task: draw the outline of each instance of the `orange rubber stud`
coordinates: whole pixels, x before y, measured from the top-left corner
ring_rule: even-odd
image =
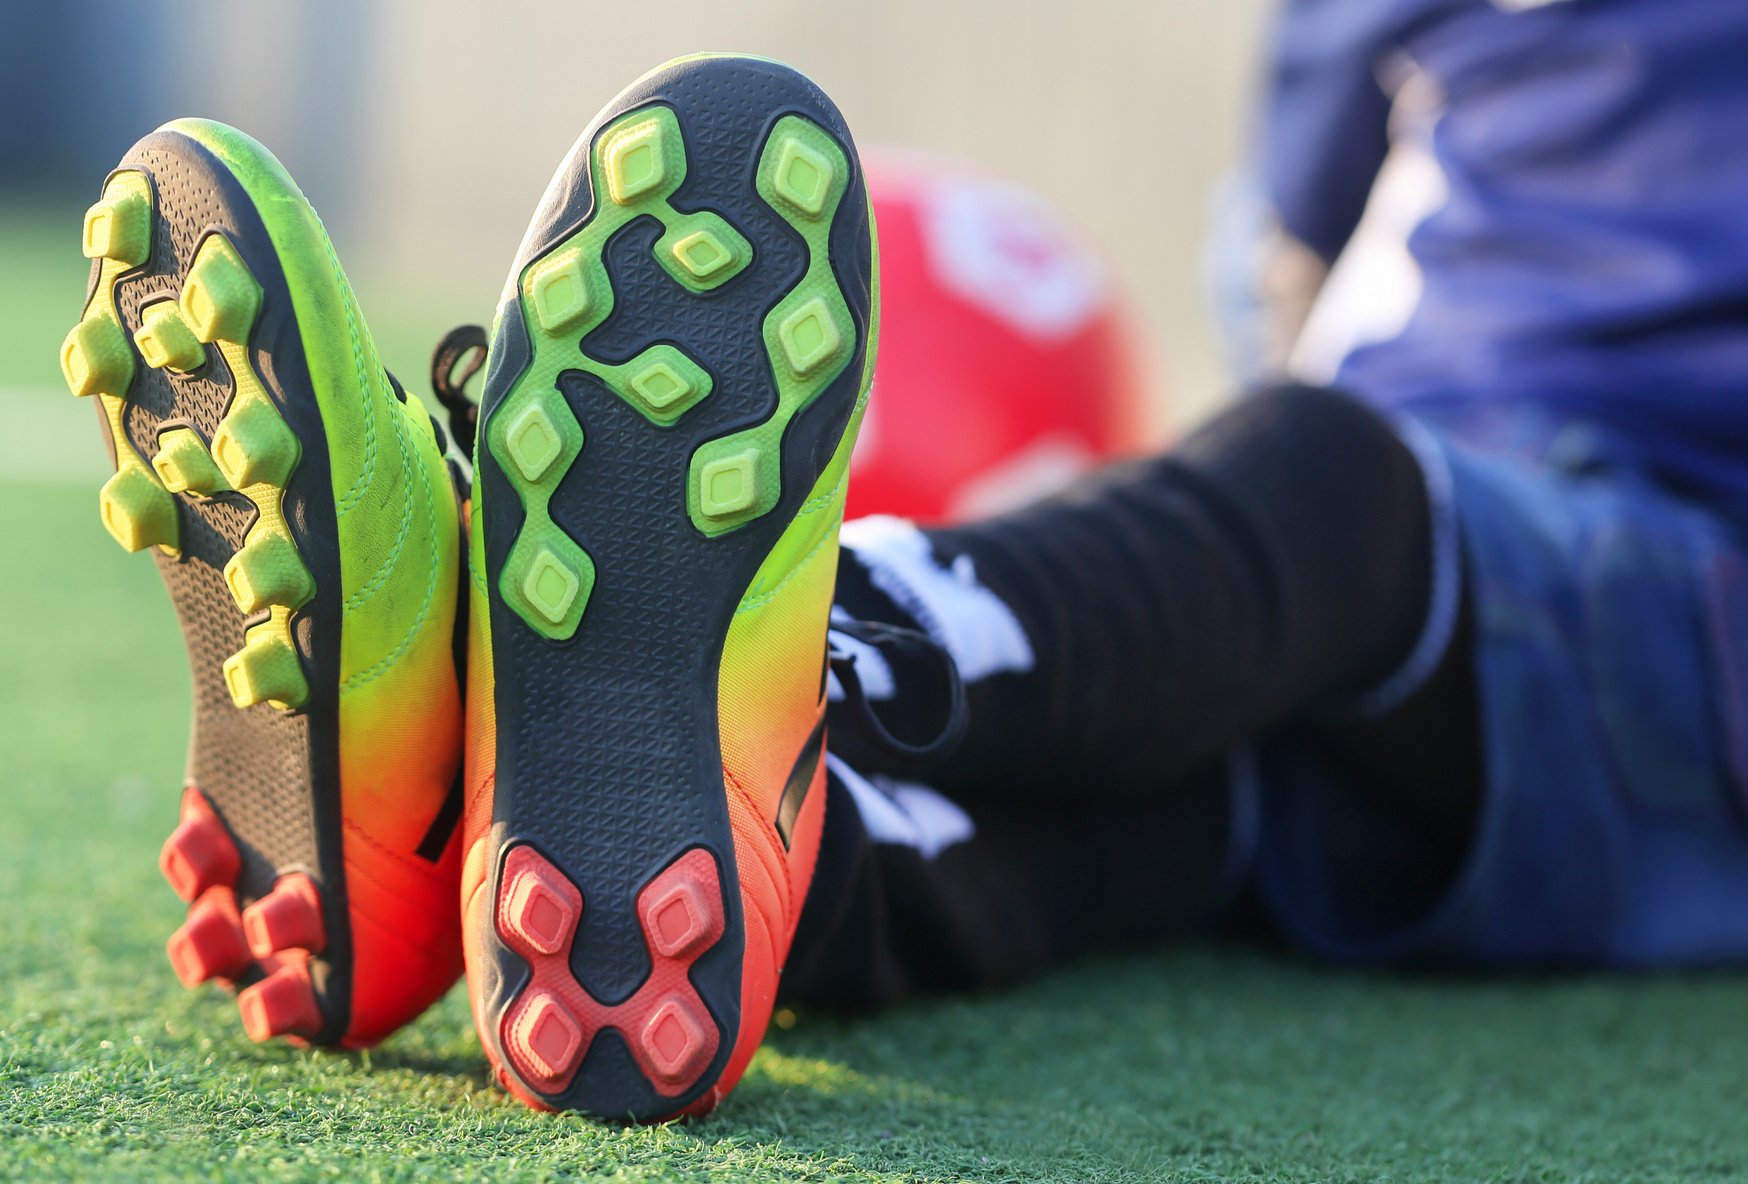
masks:
[[[245,942],[233,890],[220,884],[207,889],[190,908],[185,923],[172,934],[165,947],[171,964],[182,985],[192,988],[211,979],[227,979],[237,976],[251,964],[251,954]]]
[[[500,920],[507,937],[517,938],[528,948],[521,952],[529,954],[555,955],[566,947],[576,927],[581,909],[580,893],[552,866],[517,860],[520,865],[508,879]]]
[[[684,994],[675,994],[666,999],[649,1015],[636,1037],[642,1055],[638,1059],[651,1069],[655,1078],[668,1087],[683,1087],[691,1082],[704,1068],[714,1048],[706,1033],[711,1023],[694,998]]]
[[[181,823],[161,848],[159,867],[174,891],[185,901],[192,902],[209,888],[233,883],[241,868],[241,858],[234,841],[199,791],[191,787],[184,792]]]
[[[708,906],[704,897],[705,888],[690,878],[667,876],[656,881],[645,893],[641,908],[643,927],[653,949],[665,958],[684,958],[709,940],[711,925]]]
[[[243,911],[241,921],[249,949],[258,958],[265,959],[278,952],[296,950],[318,953],[325,947],[325,929],[318,890],[308,876],[302,873],[295,873],[281,878],[270,892]]]
[[[586,1047],[583,1028],[556,996],[546,990],[537,990],[528,996],[511,1029],[511,1041],[533,1072],[531,1076],[537,1084],[549,1087],[569,1079],[580,1062]]]
[[[499,1065],[499,1076],[518,1097],[542,1106],[529,1090],[553,1095],[567,1090],[597,1034],[605,1028],[617,1029],[650,1084],[663,1096],[677,1097],[698,1080],[718,1051],[721,1032],[689,978],[693,962],[722,938],[726,922],[719,871],[712,855],[701,847],[686,852],[646,885],[636,900],[637,914],[651,958],[650,975],[628,999],[610,1005],[592,997],[570,971],[569,952],[584,907],[581,893],[565,874],[532,847],[521,844],[507,854],[498,899],[497,930],[506,945],[530,965],[530,982],[505,1011],[499,1030],[508,1066]]]
[[[241,991],[237,1000],[244,1028],[251,1041],[264,1042],[278,1036],[311,1038],[321,1030],[322,1018],[307,967],[302,961],[283,964],[265,978]]]

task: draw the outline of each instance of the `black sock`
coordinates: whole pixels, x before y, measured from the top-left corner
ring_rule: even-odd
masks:
[[[971,723],[964,743],[928,780],[953,794],[1144,795],[1219,758],[1230,746],[1380,682],[1406,660],[1427,616],[1432,566],[1431,525],[1425,479],[1417,459],[1387,423],[1364,405],[1331,391],[1293,386],[1258,394],[1221,415],[1165,456],[1110,468],[1057,497],[981,523],[926,532],[940,565],[970,564],[978,582],[1009,608],[1031,645],[1031,669],[992,673],[970,685]],[[852,615],[914,624],[851,546],[845,552],[837,603]],[[851,763],[878,769],[878,757],[857,753]]]
[[[1369,718],[1318,721],[1304,730],[1303,741],[1320,754],[1347,792],[1398,817],[1414,853],[1415,872],[1425,898],[1405,915],[1419,915],[1446,887],[1466,856],[1480,811],[1484,774],[1478,692],[1474,671],[1473,606],[1463,603],[1445,657],[1411,693],[1383,713]]]
[[[828,782],[828,805],[818,864],[779,989],[783,1001],[853,1007],[886,1004],[919,992],[990,987],[1034,974],[1096,949],[1173,937],[1214,921],[1235,890],[1246,847],[1233,841],[1233,812],[1225,767],[1204,770],[1151,801],[1132,803],[969,803],[965,808],[969,831],[939,852],[871,837],[854,794],[834,770]]]

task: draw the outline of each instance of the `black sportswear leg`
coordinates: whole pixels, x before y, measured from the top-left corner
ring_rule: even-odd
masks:
[[[971,723],[964,745],[929,779],[957,798],[1148,796],[1242,743],[1383,679],[1407,658],[1426,617],[1433,562],[1426,481],[1415,455],[1380,416],[1355,400],[1325,389],[1290,387],[1262,392],[1232,407],[1166,455],[1109,469],[1060,496],[991,520],[927,533],[940,563],[970,562],[979,581],[1013,610],[1035,653],[1034,669],[992,675],[970,687]],[[838,604],[852,615],[910,623],[878,590],[851,546],[841,567]],[[856,751],[852,763],[879,768],[878,757]]]
[[[1234,746],[1287,735],[1319,746],[1365,800],[1400,812],[1441,867],[1461,859],[1480,795],[1480,749],[1466,612],[1440,663],[1402,701],[1367,719],[1340,710],[1402,668],[1422,636],[1432,597],[1435,541],[1425,472],[1394,429],[1369,408],[1331,391],[1297,387],[1270,391],[1239,404],[1165,456],[1106,470],[1061,496],[992,520],[926,533],[925,561],[992,594],[1024,631],[1031,663],[978,677],[967,687],[972,719],[964,745],[925,778],[972,813],[976,837],[932,857],[869,838],[844,787],[834,781],[825,840],[784,989],[794,999],[881,1003],[916,990],[990,985],[1053,965],[1092,945],[1167,935],[1208,916],[1222,899],[1232,805],[1222,760]],[[918,627],[906,568],[850,542],[841,565],[837,604],[850,615]],[[833,719],[832,750],[858,770],[880,772],[881,756],[857,745],[853,723]],[[912,703],[901,678],[888,709],[901,718]]]
[[[1138,803],[984,803],[968,806],[973,833],[932,855],[900,843],[874,841],[841,777],[829,779],[826,824],[816,871],[779,990],[784,1001],[851,1006],[886,1004],[918,992],[995,986],[1047,969],[1093,949],[1169,937],[1212,919],[1230,891],[1231,810],[1226,769],[1208,769],[1150,801]]]
[[[1302,728],[1302,741],[1320,753],[1342,788],[1375,808],[1389,811],[1412,839],[1419,884],[1426,897],[1410,914],[1429,906],[1458,870],[1469,849],[1480,811],[1484,772],[1477,686],[1474,673],[1472,608],[1465,602],[1445,656],[1431,674],[1398,704],[1374,718],[1317,721]]]

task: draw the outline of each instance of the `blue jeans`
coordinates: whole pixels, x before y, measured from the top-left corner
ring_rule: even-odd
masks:
[[[1316,955],[1350,961],[1422,961],[1442,964],[1659,967],[1748,960],[1748,540],[1742,526],[1657,484],[1634,460],[1631,441],[1584,423],[1560,422],[1530,409],[1485,407],[1420,413],[1449,467],[1474,630],[1485,783],[1476,829],[1457,871],[1428,872],[1428,855],[1411,826],[1351,790],[1302,743],[1265,744],[1242,763],[1261,810],[1257,873],[1262,897],[1288,936]]]

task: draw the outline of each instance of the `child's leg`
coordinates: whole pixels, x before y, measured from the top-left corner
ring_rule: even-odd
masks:
[[[1255,820],[1231,794],[1225,765],[1209,769],[1150,801],[1125,803],[956,803],[920,784],[863,776],[832,757],[824,834],[814,881],[780,988],[786,1001],[858,1006],[888,1003],[919,991],[983,988],[1035,973],[1097,948],[1176,935],[1212,918],[1239,888],[1251,861]]]
[[[1272,913],[1294,939],[1319,955],[1356,960],[1406,959],[1486,965],[1677,966],[1748,959],[1748,564],[1748,546],[1737,523],[1663,487],[1638,469],[1633,445],[1591,425],[1558,423],[1523,408],[1452,415],[1440,424],[1465,561],[1470,640],[1453,650],[1472,680],[1478,795],[1441,838],[1436,817],[1399,808],[1423,800],[1414,773],[1446,756],[1415,757],[1390,718],[1275,737],[1257,748],[1254,780],[1266,801],[1258,880]]]
[[[784,990],[793,998],[884,1002],[917,989],[989,985],[1055,964],[1089,946],[1177,932],[1215,913],[1248,873],[1256,835],[1257,797],[1232,791],[1225,758],[1232,746],[1399,683],[1391,710],[1327,734],[1370,775],[1355,782],[1385,796],[1409,791],[1402,808],[1459,852],[1478,784],[1468,662],[1437,660],[1453,628],[1457,559],[1417,454],[1376,413],[1336,393],[1297,388],[1264,393],[1221,417],[1168,456],[1111,469],[1052,501],[978,524],[928,532],[888,518],[847,525],[837,603],[843,614],[921,628],[952,654],[967,684],[971,721],[966,741],[952,758],[923,775],[933,788],[897,785],[892,761],[864,742],[847,712],[832,718],[833,779],[825,844]],[[883,669],[880,651],[857,653],[862,685],[897,731],[922,734],[943,705],[902,668]],[[1441,722],[1436,751],[1414,747],[1429,719]],[[1408,752],[1420,775],[1396,778]]]
[[[1323,389],[1289,388],[1260,394],[1228,411],[1167,455],[1110,469],[1060,496],[1015,513],[962,527],[924,532],[897,520],[867,520],[846,526],[837,604],[848,615],[917,625],[953,652],[971,685],[969,732],[956,754],[931,773],[931,781],[956,796],[1095,798],[1157,795],[1161,785],[1220,758],[1231,746],[1376,687],[1422,654],[1431,606],[1451,617],[1458,561],[1447,539],[1441,595],[1434,597],[1434,518],[1421,463],[1392,426],[1362,404]],[[858,745],[852,728],[834,726],[833,750],[863,769],[881,768],[881,756]],[[1435,643],[1449,637],[1449,619],[1434,623]]]

